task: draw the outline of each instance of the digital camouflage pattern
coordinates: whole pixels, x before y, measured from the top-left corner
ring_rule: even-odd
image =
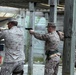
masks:
[[[48,51],[54,51],[58,49],[58,44],[60,41],[59,35],[58,35],[56,31],[53,31],[55,32],[44,34],[40,34],[35,32],[33,35],[34,35],[34,37],[40,40],[45,41],[45,52]],[[45,67],[45,71],[44,75],[57,75],[59,62],[60,62],[60,56],[58,55],[53,57],[52,57],[48,60],[46,59]],[[57,54],[58,54],[58,53],[57,52]]]
[[[2,64],[1,67],[0,75],[11,75],[14,69],[17,69],[14,71],[18,70],[17,71],[23,70],[23,64],[21,62],[25,60],[24,47],[24,33],[22,28],[18,28],[17,26],[13,26],[11,29],[7,30],[5,30],[1,31],[0,36],[1,38],[5,39],[5,54],[3,66]]]
[[[25,60],[24,47],[24,41],[23,30],[22,29],[17,27],[18,26],[16,26],[12,27],[12,28],[8,30],[4,30],[1,32],[0,33],[0,38],[6,39],[5,40],[5,58],[4,62],[14,62],[22,60]]]

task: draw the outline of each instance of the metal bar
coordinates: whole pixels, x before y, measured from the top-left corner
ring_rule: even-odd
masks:
[[[11,20],[11,18],[5,18],[7,19],[0,20],[0,22],[4,22],[5,21]]]
[[[52,22],[56,23],[57,19],[57,0],[50,0],[49,3],[50,1],[49,5],[50,3],[50,16],[49,21]]]
[[[33,36],[29,35],[29,48],[28,61],[28,75],[33,75],[33,55],[32,42],[32,37]],[[35,11],[34,7],[34,3],[30,2],[29,3],[30,16],[29,27],[29,28],[33,28],[34,22],[34,9]]]

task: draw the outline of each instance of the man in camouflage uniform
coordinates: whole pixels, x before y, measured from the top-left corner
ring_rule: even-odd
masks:
[[[34,37],[40,40],[46,41],[45,42],[45,53],[47,57],[46,58],[45,68],[45,72],[44,75],[57,75],[58,71],[58,67],[60,60],[60,53],[58,51],[58,47],[57,49],[58,44],[60,41],[59,37],[55,29],[56,29],[56,25],[55,27],[54,23],[48,23],[47,29],[48,33],[44,34],[40,34],[34,31],[35,30],[30,30],[30,32],[29,30],[30,34],[34,35]]]
[[[1,70],[0,75],[12,75],[10,74],[14,75],[18,75],[16,74],[21,75],[23,75],[23,64],[25,59],[24,48],[24,32],[22,28],[17,27],[17,22],[15,21],[9,21],[8,24],[7,23],[9,29],[5,30],[2,30],[0,33],[0,38],[3,38],[5,41],[5,56],[3,65],[1,66]]]

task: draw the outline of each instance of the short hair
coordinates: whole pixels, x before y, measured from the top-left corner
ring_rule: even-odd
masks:
[[[8,25],[10,23],[15,26],[17,26],[18,22],[16,21],[10,21],[6,24]]]
[[[56,28],[55,23],[51,22],[50,21],[46,27],[48,28],[49,27]]]

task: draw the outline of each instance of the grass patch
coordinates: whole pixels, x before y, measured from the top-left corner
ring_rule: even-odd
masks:
[[[42,57],[34,57],[33,61],[35,62],[33,63],[43,63],[44,62],[44,58]]]

